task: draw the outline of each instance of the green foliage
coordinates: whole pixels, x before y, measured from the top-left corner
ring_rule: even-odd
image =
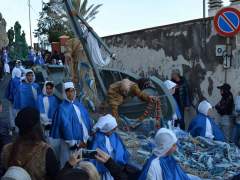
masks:
[[[62,35],[67,35],[73,38],[74,34],[68,21],[68,17],[64,9],[62,1],[55,0],[54,2],[50,1],[49,3],[44,3],[43,6],[42,12],[40,12],[40,16],[38,22],[38,28],[34,31],[35,37],[43,36],[47,36],[50,43],[55,41],[59,41],[59,37]],[[82,4],[80,0],[72,0],[73,7],[75,8],[79,15],[83,17],[88,22],[93,20],[99,11],[97,10],[103,5],[101,4],[95,5],[93,4],[89,6],[88,5],[88,0],[83,0]]]

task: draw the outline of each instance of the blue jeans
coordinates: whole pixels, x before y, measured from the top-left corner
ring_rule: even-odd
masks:
[[[240,139],[240,124],[236,124],[233,130],[233,141],[240,149],[240,141],[239,143]]]

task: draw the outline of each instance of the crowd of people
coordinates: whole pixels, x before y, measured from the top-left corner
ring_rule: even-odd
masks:
[[[186,80],[180,75],[179,71],[173,71],[172,76],[172,80],[165,80],[164,85],[174,99],[174,111],[172,117],[168,125],[168,129],[163,127],[157,130],[154,139],[154,146],[152,154],[145,164],[142,169],[140,169],[131,164],[131,155],[126,148],[121,138],[116,131],[121,120],[118,110],[118,106],[124,102],[124,99],[130,96],[136,96],[150,104],[155,102],[157,98],[147,94],[142,90],[150,86],[148,79],[141,79],[137,82],[133,82],[128,79],[116,82],[109,87],[107,96],[109,108],[98,108],[98,120],[94,122],[86,109],[76,96],[76,89],[73,82],[65,82],[63,85],[63,100],[58,99],[54,94],[55,83],[51,81],[46,81],[42,89],[35,81],[35,75],[33,70],[23,68],[20,61],[16,61],[16,65],[12,71],[12,77],[9,83],[6,93],[6,97],[10,103],[10,118],[11,132],[15,135],[11,143],[6,144],[1,150],[1,173],[2,179],[29,180],[31,179],[36,180],[55,179],[60,180],[70,179],[107,180],[125,180],[129,179],[152,180],[174,180],[176,179],[187,180],[201,179],[200,178],[186,173],[178,164],[172,156],[177,148],[177,137],[171,129],[173,127],[178,127],[185,131],[188,131],[193,137],[200,136],[219,141],[233,141],[239,146],[239,124],[237,122],[235,127],[230,123],[234,109],[238,113],[240,109],[234,108],[234,100],[229,83],[219,87],[222,98],[218,104],[214,107],[205,98],[198,104],[196,117],[192,120],[187,130],[184,117],[184,110],[191,106],[188,88]],[[40,64],[45,61],[38,52],[38,59],[34,58],[34,52],[30,49],[29,59],[35,64]],[[212,114],[213,107],[221,116],[219,124],[213,119]],[[235,129],[232,137],[230,126]],[[145,116],[139,118],[139,121],[143,120]],[[0,113],[2,110],[0,102]]]

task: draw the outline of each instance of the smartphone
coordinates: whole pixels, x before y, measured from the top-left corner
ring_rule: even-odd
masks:
[[[83,151],[82,149],[82,158],[91,159],[95,159],[95,154],[96,156],[97,152],[96,150],[88,150],[84,149]]]

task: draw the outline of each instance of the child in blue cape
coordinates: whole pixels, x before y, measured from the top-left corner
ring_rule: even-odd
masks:
[[[198,107],[198,113],[196,117],[191,122],[188,130],[193,137],[195,137],[200,136],[219,141],[225,141],[225,139],[224,135],[220,129],[214,121],[210,116],[210,115],[212,108],[211,104],[205,100],[201,102],[200,103]]]
[[[115,131],[117,127],[117,123],[115,117],[109,114],[106,115],[101,117],[100,117],[98,121],[95,125],[94,128],[97,132],[93,140],[92,147],[91,149],[96,150],[97,148],[100,149],[111,156],[112,159],[117,163],[124,166],[128,163],[129,157],[129,153],[126,149],[124,144],[119,136]],[[101,163],[95,160],[93,162],[98,170],[98,171],[102,178],[102,180],[113,180],[113,178],[110,173],[105,166]]]
[[[35,76],[34,72],[30,69],[27,69],[25,73],[25,77],[24,79],[19,86],[14,97],[14,109],[16,109],[18,111],[26,107],[30,107],[35,108],[37,109],[38,105],[37,100],[40,93],[40,89],[38,84],[36,83],[35,82]]]
[[[152,155],[145,164],[144,166],[141,174],[139,180],[201,180],[198,177],[186,174],[171,155],[176,151],[177,147],[176,142],[177,144],[177,138],[175,134],[170,130],[165,128],[160,128],[155,136],[155,144],[157,146],[153,149],[153,153]]]
[[[92,126],[92,122],[85,107],[76,98],[76,91],[73,82],[65,82],[64,85],[64,100],[59,106],[53,119],[51,132],[50,135],[53,139],[60,139],[60,157],[61,167],[63,167],[68,160],[72,152],[79,148],[87,148],[87,143],[89,139]]]
[[[174,107],[175,107],[172,117],[172,122],[174,127],[178,126],[182,129],[185,130],[185,125],[184,120],[182,116],[178,105],[174,97],[173,96],[174,102]],[[167,81],[164,81],[164,86],[168,89],[170,94],[173,95],[174,95],[176,86],[177,86],[177,84],[169,80],[165,80]]]

